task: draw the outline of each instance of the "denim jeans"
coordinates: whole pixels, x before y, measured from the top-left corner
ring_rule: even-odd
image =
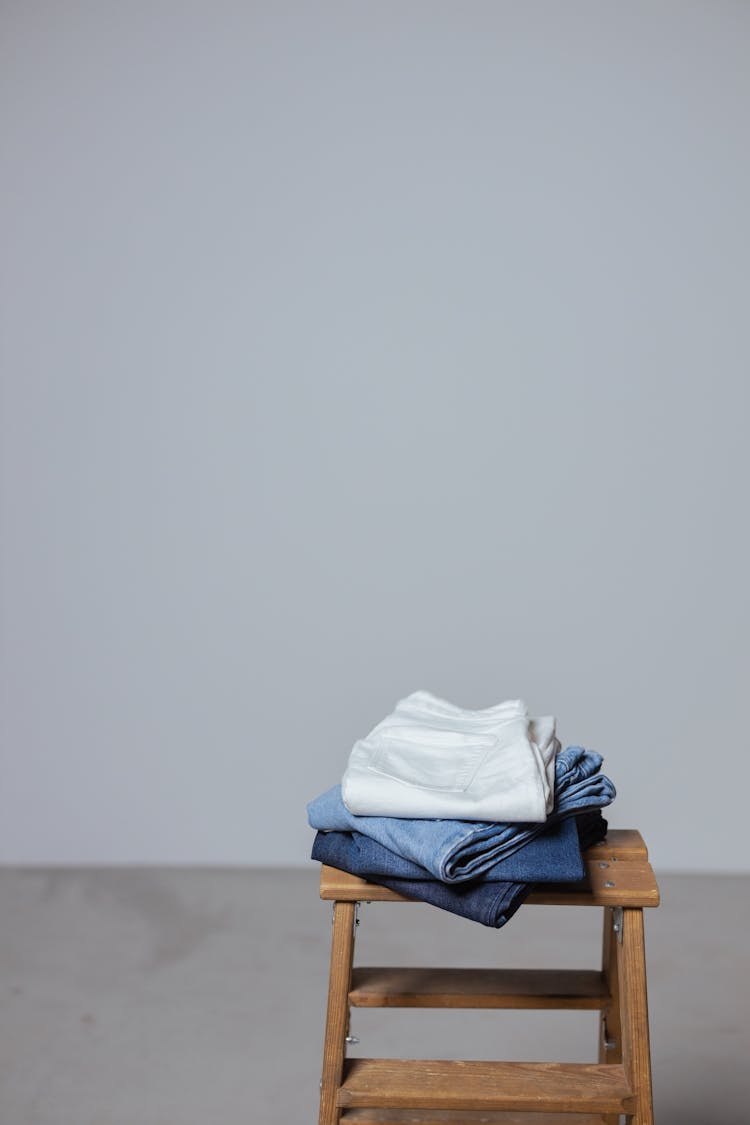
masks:
[[[490,927],[500,928],[511,918],[534,887],[534,881],[499,881],[480,877],[458,884],[447,884],[437,879],[425,878],[400,878],[390,874],[375,874],[361,869],[357,833],[332,831],[317,833],[313,846],[312,858],[356,875],[366,877],[369,881],[386,887],[416,900],[425,902]],[[608,823],[598,814],[578,817],[573,823],[577,826],[580,843],[576,840],[576,849],[590,847],[605,836]]]
[[[599,811],[562,820],[529,841],[521,848],[487,868],[481,877],[484,881],[553,882],[575,881],[584,877],[584,871],[575,819],[596,825],[602,820]],[[421,880],[434,878],[427,869],[391,851],[371,838],[358,832],[335,832],[319,833],[330,838],[326,842],[327,863],[335,867],[339,866],[335,859],[340,855],[345,858],[350,866],[356,863],[356,873],[366,878],[382,875],[391,877]],[[314,846],[313,859],[321,858],[315,852]]]
[[[343,803],[340,786],[335,786],[311,802],[307,807],[310,826],[321,831],[357,832],[374,840],[390,851],[426,869],[430,876],[446,883],[456,883],[476,878],[564,819],[608,806],[615,797],[615,789],[609,778],[599,772],[603,760],[600,754],[577,747],[569,747],[558,754],[555,765],[555,808],[544,823],[498,823],[431,819],[425,820],[388,817],[365,817],[352,815]]]
[[[554,793],[554,761],[560,745],[555,735],[555,718],[531,719],[522,700],[510,700],[482,710],[466,710],[422,690],[399,701],[393,712],[353,746],[342,782],[342,797],[348,809],[357,815],[472,820],[543,822],[552,809]]]

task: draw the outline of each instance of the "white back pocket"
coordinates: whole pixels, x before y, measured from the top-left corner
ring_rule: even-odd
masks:
[[[372,738],[379,743],[367,768],[373,772],[383,775],[403,784],[422,789],[449,792],[463,792],[469,787],[483,761],[497,741],[492,735],[464,733],[431,728],[389,727],[377,732]]]

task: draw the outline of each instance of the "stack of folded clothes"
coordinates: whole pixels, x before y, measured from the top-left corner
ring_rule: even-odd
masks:
[[[573,746],[561,750],[553,718],[532,719],[522,701],[511,701],[479,711],[464,710],[421,690],[400,701],[393,712],[353,747],[341,785],[332,788],[308,804],[309,824],[317,830],[311,858],[495,928],[505,925],[537,883],[576,881],[585,876],[581,852],[604,837],[608,825],[599,811],[615,799],[614,785],[601,771],[602,755]]]

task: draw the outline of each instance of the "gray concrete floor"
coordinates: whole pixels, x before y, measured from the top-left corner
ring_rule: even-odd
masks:
[[[0,871],[0,1125],[304,1125],[317,1121],[317,1098],[330,932],[330,907],[317,898],[318,868],[302,871],[112,870]],[[746,959],[750,926],[750,879],[739,877],[662,876],[663,906],[646,914],[656,1125],[748,1125],[750,1121],[750,976]],[[596,967],[600,933],[599,911],[525,906],[504,930],[493,931],[422,905],[364,905],[355,956],[362,963]],[[356,1010],[352,1030],[362,1039],[357,1054],[480,1058],[586,1060],[596,1057],[596,1013],[398,1012]]]

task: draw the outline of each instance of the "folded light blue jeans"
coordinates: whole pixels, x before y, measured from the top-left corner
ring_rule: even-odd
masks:
[[[559,753],[556,760],[555,808],[544,823],[503,823],[358,816],[349,812],[342,800],[340,786],[335,786],[311,802],[307,807],[310,826],[320,831],[358,832],[371,838],[395,854],[412,861],[436,879],[449,883],[457,883],[482,875],[500,860],[510,855],[561,820],[585,812],[600,809],[611,803],[615,796],[615,789],[609,778],[599,772],[603,760],[600,754],[578,747],[568,747]]]

